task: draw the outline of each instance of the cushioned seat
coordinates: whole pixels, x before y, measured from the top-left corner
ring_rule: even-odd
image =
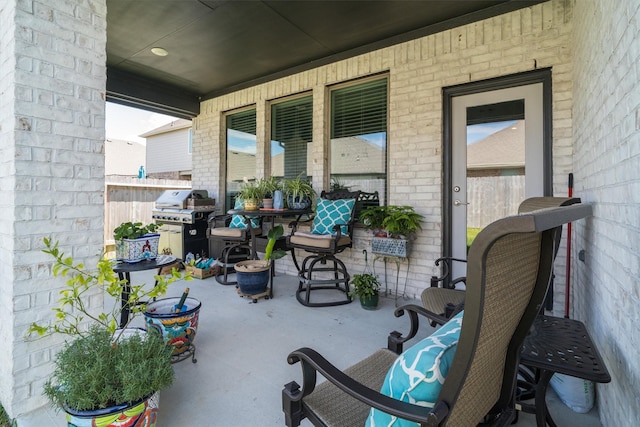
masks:
[[[350,276],[344,263],[335,255],[352,246],[352,235],[355,218],[354,213],[356,202],[360,192],[327,192],[323,191],[316,204],[316,212],[309,232],[298,230],[297,221],[291,224],[292,231],[287,240],[287,244],[290,248],[303,250],[312,254],[304,259],[298,272],[299,286],[295,296],[302,305],[315,307],[332,306],[350,303],[349,288]],[[338,292],[337,297],[325,296],[324,300],[311,300],[311,292],[317,290],[334,291]]]
[[[441,317],[416,305],[406,305],[396,309],[396,316],[408,315],[411,325],[407,335],[394,331],[388,336],[387,349],[379,351],[343,371],[332,364],[315,350],[304,347],[291,352],[287,359],[289,364],[301,363],[302,386],[294,381],[286,384],[282,392],[282,406],[287,427],[295,427],[306,417],[316,426],[363,426],[368,420],[369,426],[460,426],[491,425],[504,427],[510,425],[516,417],[515,398],[517,371],[521,348],[542,303],[551,277],[556,243],[562,224],[591,215],[591,207],[581,204],[537,211],[496,221],[482,230],[471,246],[468,257],[467,282],[467,298],[465,309],[434,334],[418,342],[403,352],[403,345],[418,336],[420,315],[440,322]],[[327,380],[318,385],[318,373]]]
[[[209,227],[207,230],[207,234],[210,239],[219,239],[225,243],[217,264],[221,267],[215,277],[217,282],[226,285],[236,285],[237,281],[232,281],[228,279],[228,275],[234,272],[233,268],[236,262],[249,259],[251,258],[251,240],[252,232],[251,228],[253,228],[253,236],[259,236],[262,232],[262,227],[261,218],[257,217],[245,217],[241,215],[225,215],[221,217],[213,217],[209,219]],[[239,198],[235,199],[234,209],[241,210],[243,207],[243,201]],[[224,221],[226,226],[220,227],[216,226],[216,221]]]

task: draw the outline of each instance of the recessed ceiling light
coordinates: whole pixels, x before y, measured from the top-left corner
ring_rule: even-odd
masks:
[[[163,48],[159,47],[153,47],[152,49],[151,47],[151,52],[156,55],[159,56],[163,57],[168,55],[168,51]]]

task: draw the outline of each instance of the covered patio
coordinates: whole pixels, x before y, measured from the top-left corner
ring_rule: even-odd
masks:
[[[251,175],[262,179],[275,170],[270,153],[272,105],[304,97],[314,123],[307,128],[306,153],[297,153],[317,193],[331,186],[331,92],[376,80],[384,90],[385,169],[376,171],[386,204],[411,204],[426,220],[414,244],[410,263],[402,266],[401,276],[408,283],[402,294],[416,299],[437,271],[432,261],[450,250],[452,210],[466,201],[455,199],[449,166],[452,160],[446,92],[462,87],[479,92],[486,83],[543,74],[545,116],[537,130],[545,137],[544,165],[526,169],[545,172],[544,195],[567,196],[567,174],[573,173],[576,196],[593,207],[593,216],[573,228],[571,252],[565,256],[564,243],[556,263],[556,283],[571,277],[570,296],[558,285],[552,315],[563,316],[562,303],[570,297],[570,317],[584,322],[608,366],[613,381],[596,387],[595,425],[633,426],[640,417],[640,402],[634,395],[640,379],[640,360],[637,356],[640,298],[638,294],[640,219],[640,99],[638,92],[640,49],[640,0],[541,1],[393,2],[339,2],[341,9],[326,7],[333,2],[271,2],[161,1],[151,2],[111,0],[75,0],[64,2],[8,0],[0,7],[0,201],[0,281],[0,339],[5,349],[0,355],[0,403],[21,427],[57,425],[62,417],[50,411],[41,390],[63,341],[59,337],[30,343],[23,338],[30,323],[50,321],[61,281],[53,277],[50,263],[42,253],[42,238],[49,235],[78,260],[92,261],[104,249],[104,116],[106,99],[193,119],[193,189],[206,189],[225,211],[233,189],[228,184],[228,119],[252,114],[253,152]],[[382,310],[367,313],[355,304],[323,310],[303,308],[293,298],[295,266],[285,260],[279,263],[275,299],[252,305],[210,279],[195,283],[204,305],[198,364],[177,364],[177,383],[162,395],[161,425],[281,425],[279,395],[283,383],[296,378],[300,369],[286,365],[286,354],[301,344],[314,347],[343,367],[384,344],[389,331],[402,328],[402,321],[391,316],[392,300],[385,300]],[[369,247],[371,236],[359,227],[352,250],[343,253],[350,272],[361,272],[365,265],[361,250]],[[165,39],[172,53],[165,69],[148,50]],[[214,39],[216,56],[186,55],[187,49],[199,48]],[[432,5],[454,4],[453,14],[433,15]],[[262,346],[274,352],[245,364],[248,351],[253,356],[262,351]],[[262,29],[262,33],[245,32],[226,38],[241,26]],[[121,32],[111,32],[116,17],[120,16]],[[576,424],[578,416],[569,412],[566,425]],[[95,295],[96,311],[101,309],[103,295]],[[302,43],[277,44],[278,40],[292,41],[301,36]],[[376,330],[365,338],[364,323]],[[216,415],[211,410],[218,403],[226,406]],[[326,9],[304,10],[305,3]],[[566,272],[567,255],[574,261]],[[180,38],[186,28],[196,32]]]
[[[237,295],[234,287],[221,285],[212,278],[171,284],[168,296],[179,296],[185,287],[190,287],[190,295],[201,301],[200,321],[195,343],[197,364],[189,359],[176,363],[174,384],[160,394],[159,426],[284,426],[284,417],[281,406],[281,392],[284,385],[293,380],[300,382],[301,370],[298,364],[290,366],[286,360],[288,353],[300,347],[312,347],[341,368],[345,368],[385,346],[388,334],[394,330],[406,332],[408,328],[407,317],[396,318],[393,314],[396,302],[393,296],[382,298],[378,310],[363,310],[357,300],[348,305],[320,308],[305,307],[296,300],[297,277],[279,274],[274,281],[274,298],[254,303]],[[548,406],[558,426],[579,425],[583,427],[600,427],[596,407],[586,414],[576,413],[563,404],[551,388],[548,393]],[[64,412],[57,413],[50,407],[45,407],[20,421],[20,426],[37,426],[66,427]],[[516,426],[531,427],[536,426],[534,414],[520,413]],[[152,271],[134,273],[133,279],[142,283],[153,283]],[[429,335],[434,329],[425,323],[417,339]],[[396,303],[419,303],[414,300],[399,298]],[[301,426],[312,426],[308,420],[304,420]]]

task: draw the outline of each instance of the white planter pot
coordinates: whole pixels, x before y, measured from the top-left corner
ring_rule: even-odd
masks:
[[[158,252],[160,234],[147,234],[136,239],[124,239],[116,241],[116,258],[120,261],[131,263],[136,263],[143,260],[157,258]]]

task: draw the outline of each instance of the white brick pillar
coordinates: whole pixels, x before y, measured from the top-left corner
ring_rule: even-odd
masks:
[[[50,260],[41,252],[43,236],[58,240],[64,252],[86,262],[95,261],[103,246],[104,140],[104,123],[106,76],[106,0],[76,0],[40,2],[29,0],[2,0],[0,7],[0,343],[0,401],[11,417],[18,417],[47,403],[42,395],[42,385],[52,370],[52,360],[61,342],[60,338],[25,341],[24,334],[30,322],[49,320],[62,281],[52,278]],[[99,296],[96,305],[102,305]]]

